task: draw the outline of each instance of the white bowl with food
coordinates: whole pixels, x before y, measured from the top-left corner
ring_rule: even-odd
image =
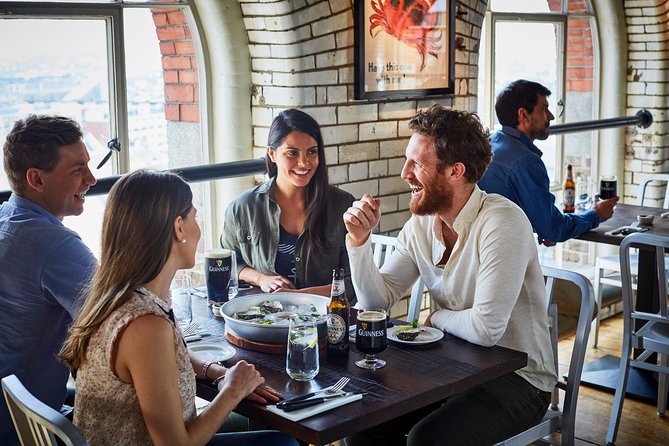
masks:
[[[220,311],[226,323],[226,328],[238,336],[251,341],[276,344],[287,342],[289,319],[292,315],[316,317],[317,321],[319,339],[324,338],[327,330],[326,323],[327,307],[330,299],[319,295],[299,293],[280,292],[280,293],[257,294],[234,298],[223,305]]]

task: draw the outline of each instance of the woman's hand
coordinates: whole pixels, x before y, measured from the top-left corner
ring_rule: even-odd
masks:
[[[266,385],[260,385],[255,389],[253,393],[249,394],[246,399],[265,405],[277,402],[284,397],[273,388]]]
[[[260,276],[257,281],[257,285],[261,288],[262,291],[268,293],[278,291],[282,289],[293,290],[295,289],[295,285],[291,281],[285,277],[280,275],[273,276],[265,275],[260,273],[259,272]]]
[[[218,388],[220,392],[228,392],[237,402],[253,393],[258,387],[264,383],[264,379],[253,365],[242,360],[227,370],[223,379],[218,384]]]

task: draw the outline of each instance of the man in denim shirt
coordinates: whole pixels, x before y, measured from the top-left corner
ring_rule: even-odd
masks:
[[[541,158],[542,153],[533,143],[534,139],[545,140],[550,135],[550,122],[555,118],[548,108],[547,97],[552,93],[547,88],[535,82],[524,80],[517,80],[508,85],[499,93],[495,106],[497,117],[503,128],[492,136],[491,141],[494,155],[490,166],[478,184],[481,189],[489,193],[496,193],[504,196],[520,206],[528,217],[540,243],[550,246],[577,236],[596,227],[613,215],[613,209],[619,197],[596,201],[593,209],[580,214],[563,214],[555,205],[555,197],[550,191],[549,186],[550,182],[546,168]]]
[[[0,377],[15,374],[31,393],[46,404],[58,410],[62,407],[66,394],[66,384],[69,374],[67,366],[56,358],[66,334],[67,328],[80,307],[79,295],[88,284],[97,263],[93,255],[77,234],[62,224],[63,217],[82,214],[86,191],[97,182],[88,167],[89,156],[82,139],[82,133],[77,123],[65,117],[32,115],[16,122],[4,145],[4,165],[13,193],[7,202],[0,205]],[[13,445],[19,443],[4,399],[0,404],[0,445]]]

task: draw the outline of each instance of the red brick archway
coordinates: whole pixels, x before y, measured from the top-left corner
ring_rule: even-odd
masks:
[[[180,9],[151,9],[162,56],[163,75],[165,86],[165,117],[167,121],[199,122],[200,118],[198,69],[192,35],[185,13]]]

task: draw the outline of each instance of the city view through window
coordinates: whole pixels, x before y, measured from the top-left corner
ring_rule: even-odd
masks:
[[[65,115],[80,123],[91,158],[90,168],[97,178],[123,173],[111,159],[99,170],[98,165],[108,152],[107,142],[117,136],[112,126],[115,121],[112,114],[118,99],[110,86],[110,74],[116,68],[109,66],[107,24],[103,18],[38,18],[0,19],[0,41],[5,42],[0,48],[0,141],[4,142],[15,121],[32,113]],[[127,117],[129,147],[121,148],[128,151],[130,170],[141,168],[165,169],[176,165],[170,162],[167,139],[168,125],[165,116],[165,87],[159,42],[150,9],[137,8],[124,10],[124,24],[127,102]],[[88,196],[83,216],[66,218],[64,223],[79,233],[96,255],[99,250],[100,227],[106,196]],[[4,170],[0,174],[0,190],[8,190],[9,186]],[[201,151],[200,146],[189,149]]]

